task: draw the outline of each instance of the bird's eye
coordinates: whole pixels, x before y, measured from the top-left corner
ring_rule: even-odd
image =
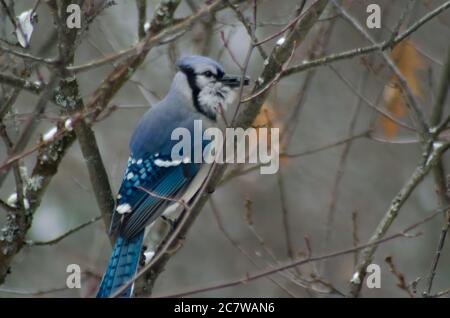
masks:
[[[213,75],[214,74],[210,71],[206,71],[202,74],[207,77],[212,77]]]

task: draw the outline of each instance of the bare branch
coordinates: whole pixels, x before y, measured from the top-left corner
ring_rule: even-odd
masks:
[[[54,245],[58,243],[69,236],[94,223],[103,218],[101,217],[103,216],[98,216],[94,218],[81,224],[76,227],[57,237],[48,241],[32,241],[30,240],[26,241],[26,244],[31,247],[32,246],[45,246]]]
[[[41,93],[44,87],[41,82],[33,82],[29,81],[17,76],[0,73],[0,83],[1,83],[17,88],[23,89],[27,91],[29,91],[35,94],[37,94]]]
[[[57,63],[57,59],[55,58],[43,58],[39,57],[26,53],[15,50],[11,48],[6,47],[0,44],[0,52],[8,53],[9,54],[22,58],[22,59],[47,65],[48,66],[53,66]]]
[[[235,248],[251,262],[255,267],[259,269],[261,267],[242,246],[234,239],[226,229],[224,225],[219,211],[212,196],[211,196],[209,200],[210,206],[212,210],[216,220],[218,226],[220,230],[233,247]],[[296,296],[284,286],[273,278],[269,277],[267,278],[271,281],[290,296],[295,298]]]
[[[350,50],[340,53],[331,54],[327,56],[310,61],[304,61],[300,64],[287,69],[282,76],[288,76],[314,67],[326,65],[334,62],[368,54],[376,52],[380,50],[385,50],[390,49],[408,37],[425,24],[449,8],[450,8],[450,1],[448,1],[443,4],[432,11],[428,13],[393,40],[387,40],[377,44],[360,48]]]
[[[139,39],[141,39],[145,37],[146,33],[146,15],[147,1],[145,0],[136,0],[136,2],[138,13],[138,33]]]
[[[411,298],[415,297],[413,293],[406,282],[404,275],[400,272],[397,269],[393,262],[393,260],[391,256],[389,256],[385,258],[385,262],[387,263],[389,267],[389,271],[397,278],[397,285],[400,289],[404,290]]]
[[[339,198],[339,193],[340,189],[341,181],[344,175],[346,163],[350,152],[353,140],[349,140],[344,146],[340,155],[339,161],[335,177],[331,194],[331,198],[328,209],[326,219],[326,224],[324,246],[324,250],[328,250],[330,243],[332,239],[333,231],[332,231],[334,223],[335,213]],[[355,102],[347,132],[349,138],[355,134],[356,125],[362,104],[363,102],[359,95]],[[359,85],[358,91],[362,93],[366,85],[368,76],[366,71],[361,79]]]
[[[450,147],[450,143],[447,142],[435,148],[429,156],[425,164],[426,165],[419,164],[405,184],[392,201],[391,204],[386,213],[376,228],[369,242],[373,242],[377,241],[384,236],[396,218],[401,208],[416,187],[431,170],[436,164],[441,155]],[[363,284],[366,273],[366,268],[372,261],[377,248],[377,245],[372,245],[363,250],[362,259],[352,277],[351,284],[351,289],[350,293],[354,297],[358,296]]]
[[[440,123],[442,119],[445,102],[447,98],[450,81],[450,46],[447,53],[447,57],[440,82],[440,85],[436,101],[431,116],[431,124],[433,128]],[[450,226],[450,210],[449,210],[444,221],[435,255],[431,267],[428,277],[427,284],[424,294],[426,296],[430,295],[437,268],[440,258]],[[437,164],[433,169],[433,174],[436,186],[439,203],[442,206],[447,206],[450,204],[450,200],[448,192],[448,188],[443,160],[440,158]]]
[[[423,141],[427,141],[430,135],[428,123],[426,121],[424,113],[405,78],[389,55],[381,48],[379,48],[380,55],[382,56],[386,64],[397,79],[405,99],[407,105],[415,124],[419,130],[418,133]],[[334,0],[331,0],[341,15],[343,17],[361,34],[375,46],[376,42],[370,34],[361,26],[359,22]]]
[[[257,279],[268,276],[281,271],[306,264],[349,254],[362,249],[369,248],[373,246],[377,246],[383,243],[399,238],[409,238],[416,237],[416,235],[409,235],[411,231],[424,224],[443,212],[442,210],[438,210],[420,221],[408,227],[402,231],[379,240],[371,242],[354,247],[319,256],[312,256],[298,260],[293,261],[271,268],[266,269],[256,273],[244,275],[243,277],[222,283],[214,284],[206,287],[194,289],[179,293],[160,296],[165,298],[170,297],[182,297],[208,291],[216,290],[230,287],[248,283]]]

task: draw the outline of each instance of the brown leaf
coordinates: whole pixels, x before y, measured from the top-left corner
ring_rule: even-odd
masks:
[[[260,128],[265,128],[269,129],[268,131],[267,138],[268,146],[270,147],[271,138],[270,129],[271,128],[277,127],[277,115],[273,108],[269,105],[268,104],[264,104],[261,108],[260,112],[259,113],[255,119],[252,125],[257,130],[257,134],[258,140],[259,142],[259,132]]]
[[[259,147],[259,132],[261,128],[268,128],[267,139],[267,145],[270,149],[271,145],[271,128],[277,128],[281,129],[282,128],[280,123],[278,114],[270,104],[267,103],[262,106],[260,111],[254,121],[252,125],[257,131],[258,145]],[[280,165],[286,165],[288,158],[284,156],[280,156]]]
[[[417,77],[417,73],[424,65],[420,55],[410,41],[402,41],[391,53],[391,57],[406,80],[412,91],[416,96],[420,96],[422,94],[419,81]],[[398,79],[394,74],[390,79],[384,90],[383,96],[385,107],[394,117],[399,118],[403,117],[406,112],[406,106],[405,101],[398,85]],[[399,126],[394,122],[385,116],[381,116],[379,120],[386,138],[393,138],[398,134]]]

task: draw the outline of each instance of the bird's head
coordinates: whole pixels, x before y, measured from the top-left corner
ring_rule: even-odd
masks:
[[[233,89],[240,87],[242,80],[240,76],[231,75],[225,74],[222,66],[215,61],[209,58],[201,56],[189,56],[181,58],[176,62],[179,69],[178,81],[184,81],[186,85],[179,85],[179,89],[189,90],[188,94],[192,96],[192,100],[195,108],[209,118],[215,120],[218,112],[227,107],[232,101],[235,95]],[[247,86],[250,80],[246,77],[242,83]]]

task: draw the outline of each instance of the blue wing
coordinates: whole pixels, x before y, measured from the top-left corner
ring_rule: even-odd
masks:
[[[152,154],[150,155],[145,155],[140,158],[130,157],[128,163],[118,195],[116,208],[111,225],[111,233],[118,234],[125,239],[131,239],[139,233],[148,225],[161,215],[167,205],[173,204],[173,200],[186,187],[196,174],[199,168],[199,164],[172,161],[169,155]],[[164,199],[165,198],[171,198],[172,200]]]

